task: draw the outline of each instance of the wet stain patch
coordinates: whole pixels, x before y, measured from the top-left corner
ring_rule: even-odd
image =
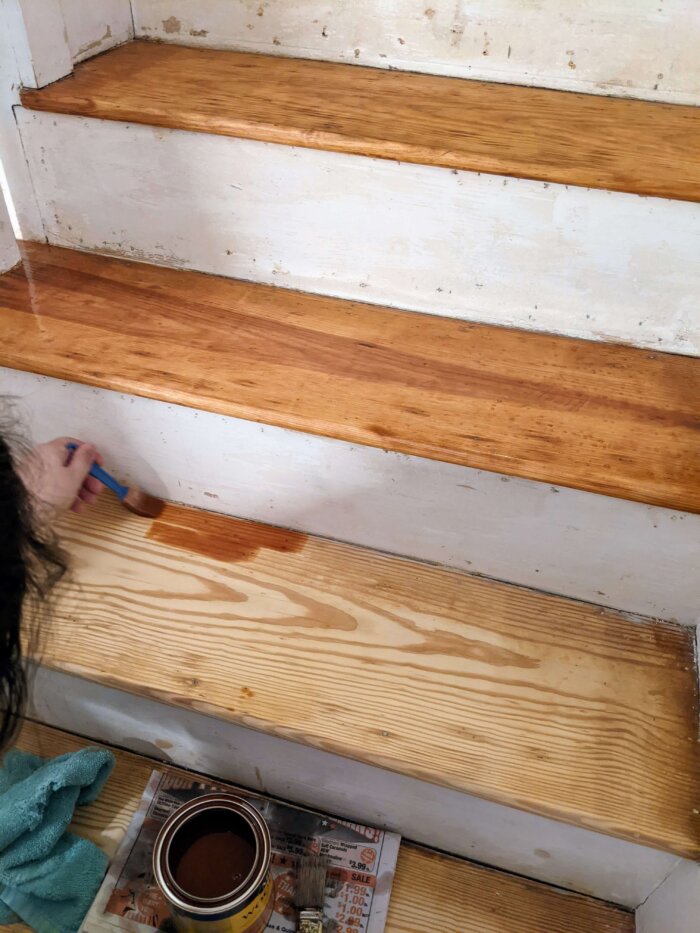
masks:
[[[241,562],[253,559],[263,548],[283,553],[296,553],[302,550],[308,538],[305,534],[217,514],[204,512],[169,503],[159,518],[153,521],[146,537],[159,543],[225,562]]]

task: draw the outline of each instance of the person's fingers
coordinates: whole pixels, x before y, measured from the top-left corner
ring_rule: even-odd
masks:
[[[97,496],[103,490],[104,486],[102,482],[98,480],[94,477],[88,475],[85,480],[82,487]]]
[[[86,510],[86,504],[80,498],[76,498],[76,499],[71,506],[70,510],[75,513],[80,513]]]
[[[77,495],[79,499],[87,504],[92,504],[97,501],[98,496],[96,493],[92,492],[83,486]]]
[[[88,447],[92,449],[94,461],[102,465],[103,461],[102,457],[93,445],[80,439],[69,436],[63,436],[52,440],[43,446],[61,453],[65,465],[72,461],[78,449]],[[76,450],[67,450],[68,444],[75,445]],[[63,455],[65,451],[65,458]]]
[[[61,462],[64,466],[68,466],[71,462],[74,455],[74,451],[67,449],[67,445],[74,444],[76,448],[82,446],[84,442],[72,437],[65,436],[56,438],[40,446],[44,447],[47,451],[59,458]]]
[[[95,459],[97,452],[93,446],[88,444],[84,444],[75,450],[71,459],[66,468],[77,478],[79,477],[83,478],[87,476]]]

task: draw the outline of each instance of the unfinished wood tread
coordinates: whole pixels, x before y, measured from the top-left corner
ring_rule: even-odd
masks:
[[[435,317],[35,244],[24,244],[25,264],[0,278],[0,365],[385,449],[692,512],[700,512],[700,359]]]
[[[700,201],[700,110],[694,107],[645,102],[282,57],[135,41],[76,66],[75,74],[42,90],[24,89],[21,102],[32,109],[168,127],[411,162],[680,199]]]
[[[387,933],[544,933],[635,933],[632,913],[584,896],[566,893],[545,885],[432,852],[405,842],[401,847],[386,929]],[[117,760],[116,768],[98,801],[78,811],[72,829],[100,845],[111,857],[118,847],[154,767],[173,773],[176,769],[158,764],[149,759],[112,748]],[[35,723],[25,723],[18,747],[46,757],[64,754],[94,743]],[[27,928],[16,926],[13,933]]]
[[[697,705],[692,631],[665,623],[630,621],[619,613],[290,531],[173,505],[153,522],[134,517],[106,496],[97,509],[80,518],[68,518],[60,531],[75,565],[75,581],[61,593],[40,659],[46,666],[131,692],[144,695],[505,804],[692,857],[700,857],[700,747],[696,742]]]

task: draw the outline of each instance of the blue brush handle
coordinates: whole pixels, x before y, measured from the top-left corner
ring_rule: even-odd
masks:
[[[89,472],[89,474],[101,482],[113,491],[120,500],[124,500],[129,490],[127,486],[120,484],[115,478],[96,463],[94,462]],[[75,451],[78,445],[69,442],[65,447],[71,451]]]

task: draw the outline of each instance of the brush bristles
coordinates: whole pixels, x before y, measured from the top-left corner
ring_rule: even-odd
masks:
[[[122,500],[125,507],[135,514],[143,517],[156,518],[162,513],[165,504],[162,500],[143,491],[137,488],[130,488],[124,499]]]
[[[295,906],[300,909],[306,908],[315,909],[323,909],[325,898],[325,887],[328,868],[328,859],[324,856],[301,856],[297,870],[297,882],[295,894]]]

